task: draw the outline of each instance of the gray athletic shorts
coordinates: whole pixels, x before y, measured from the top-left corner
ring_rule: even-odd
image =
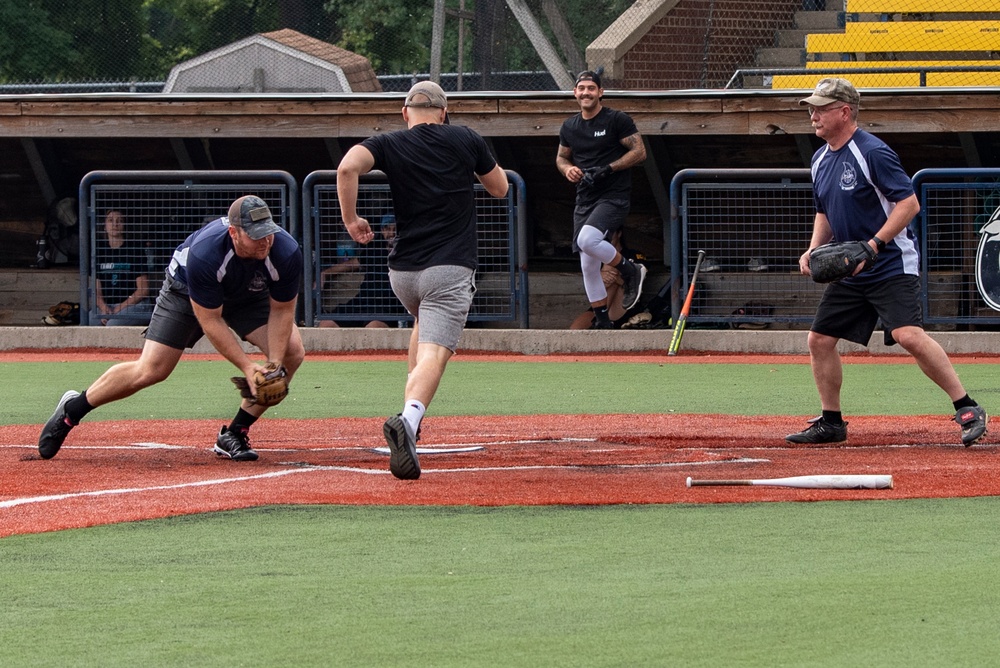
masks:
[[[192,347],[205,335],[195,315],[185,286],[168,275],[164,281],[156,301],[148,328],[143,333],[145,338],[179,350]],[[223,308],[223,320],[243,339],[258,328],[267,324],[270,311],[270,303],[269,292],[255,293],[246,300],[236,304],[225,304]]]
[[[588,205],[577,205],[574,209],[574,226],[572,248],[573,252],[580,252],[576,240],[583,226],[588,225],[596,228],[605,233],[605,240],[615,231],[623,227],[631,207],[628,199],[621,200],[600,200]]]
[[[474,271],[466,267],[450,265],[443,265],[416,271],[400,271],[389,269],[389,279],[394,293],[409,313],[417,318],[419,325],[419,343],[435,343],[455,351],[464,328],[475,292]]]

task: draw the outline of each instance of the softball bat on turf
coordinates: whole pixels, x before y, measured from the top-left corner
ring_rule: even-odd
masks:
[[[780,478],[736,480],[695,480],[690,477],[687,478],[687,486],[775,486],[799,488],[828,489],[893,489],[893,479],[891,475],[809,475]]]

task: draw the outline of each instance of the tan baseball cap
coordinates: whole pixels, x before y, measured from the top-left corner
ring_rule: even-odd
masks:
[[[818,82],[812,95],[799,101],[799,105],[810,105],[816,107],[825,106],[838,101],[857,106],[860,102],[860,94],[848,80],[840,78],[824,78]]]
[[[431,107],[444,109],[447,108],[447,98],[441,86],[431,81],[422,81],[413,85],[406,96],[404,106],[409,107]]]
[[[282,229],[274,222],[272,215],[266,203],[257,196],[250,195],[240,197],[231,204],[228,214],[228,221],[231,226],[242,228],[252,240],[257,240],[278,232]]]

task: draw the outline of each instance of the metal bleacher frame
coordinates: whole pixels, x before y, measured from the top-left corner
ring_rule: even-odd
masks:
[[[468,322],[516,322],[520,328],[528,328],[527,213],[524,180],[516,173],[506,169],[510,189],[504,199],[491,198],[480,184],[476,184],[480,269],[477,275],[477,292],[468,318]],[[304,284],[312,288],[305,290],[305,325],[312,326],[322,319],[333,320],[335,314],[325,311],[321,284],[316,281],[329,258],[336,256],[336,249],[326,248],[322,245],[335,240],[349,240],[339,214],[339,205],[336,200],[336,170],[318,170],[307,175],[302,184],[303,247],[306,258]],[[376,170],[361,177],[359,188],[359,210],[365,197],[378,199],[378,213],[387,212],[391,204],[386,177],[383,173]],[[381,320],[411,322],[413,317],[372,312],[336,314],[336,320],[349,321]],[[368,218],[374,230],[378,221]]]
[[[150,260],[150,297],[154,300],[160,288],[166,263],[177,244],[188,234],[208,220],[225,216],[232,201],[244,194],[257,194],[267,202],[277,223],[299,240],[299,193],[297,183],[290,173],[281,171],[233,170],[227,171],[183,170],[157,171],[94,171],[84,175],[79,187],[80,255],[80,303],[81,325],[95,325],[90,316],[95,300],[95,270],[93,252],[97,230],[106,211],[111,208],[122,211],[133,233],[141,235],[155,260]],[[170,221],[180,210],[183,221]]]

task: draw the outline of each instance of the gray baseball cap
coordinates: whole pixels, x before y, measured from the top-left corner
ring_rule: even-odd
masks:
[[[251,195],[239,197],[229,208],[228,219],[230,226],[242,228],[251,239],[256,240],[278,232],[282,229],[274,221],[271,213],[267,205],[261,198]]]
[[[857,106],[860,102],[860,94],[848,80],[840,78],[824,78],[818,82],[812,95],[799,101],[799,105],[810,105],[816,107],[825,106],[838,101]]]
[[[444,109],[447,108],[447,98],[441,86],[431,81],[422,81],[413,85],[406,96],[404,106],[409,107],[432,107]]]

